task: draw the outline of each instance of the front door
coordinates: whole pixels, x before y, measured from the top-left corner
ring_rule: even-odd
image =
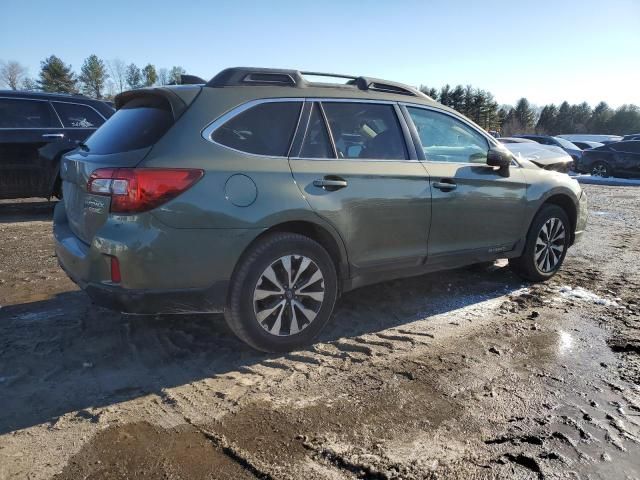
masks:
[[[490,144],[484,136],[470,125],[447,113],[424,108],[408,106],[407,110],[422,144],[425,156],[424,164],[430,176],[432,195],[432,218],[429,239],[429,263],[434,264],[458,259],[462,263],[489,255],[512,250],[523,236],[524,231],[526,181],[520,169],[514,164],[506,173],[486,164],[487,154]]]
[[[406,141],[408,133],[402,126],[398,117],[398,107],[391,103],[377,103],[328,100],[314,103],[304,125],[304,140],[293,154],[290,163],[295,181],[312,208],[335,227],[345,243],[354,275],[381,270],[409,267],[423,263],[427,254],[427,240],[430,222],[431,196],[428,176],[423,164],[410,156]]]
[[[48,101],[41,100],[10,98],[0,98],[0,198],[13,198],[48,195],[47,188],[49,184],[49,166],[39,152],[45,147],[64,140],[64,131],[56,115]]]

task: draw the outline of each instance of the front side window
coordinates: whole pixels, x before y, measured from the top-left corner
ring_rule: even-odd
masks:
[[[408,158],[404,137],[393,106],[385,104],[337,102],[323,102],[323,106],[333,137],[339,158],[353,159],[355,158],[366,159],[403,160]]]
[[[462,122],[448,115],[430,110],[412,107],[408,107],[407,109],[419,135],[427,161],[442,162],[475,163],[486,163],[487,155],[489,148],[489,143],[483,136]]]
[[[62,121],[65,128],[88,128],[93,129],[97,128],[104,123],[104,119],[94,110],[87,106],[76,104],[61,102],[52,102],[53,105]]]
[[[235,116],[214,131],[211,136],[212,141],[243,152],[262,155],[283,157],[287,155],[299,116],[302,102],[266,102],[253,107]]]
[[[55,113],[47,101],[15,99],[0,99],[0,128],[22,128],[26,129],[33,128],[61,128],[60,124],[55,115]]]
[[[312,109],[309,122],[303,143],[300,155],[301,158],[335,158],[334,152],[330,140],[326,127],[325,121],[318,103],[314,103]]]

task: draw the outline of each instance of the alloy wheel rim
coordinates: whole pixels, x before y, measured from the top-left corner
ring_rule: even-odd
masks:
[[[553,271],[558,267],[566,246],[566,229],[564,223],[558,218],[553,217],[547,220],[543,225],[540,230],[536,240],[535,251],[535,262],[538,270],[544,273],[549,273]]]
[[[260,276],[254,288],[253,301],[255,315],[260,326],[270,334],[278,336],[288,336],[297,334],[308,327],[315,319],[322,306],[325,293],[324,278],[322,272],[316,263],[306,256],[293,254],[280,257],[268,266]]]
[[[607,168],[605,165],[599,164],[594,167],[592,171],[592,175],[597,176],[603,177],[606,176],[607,172]]]

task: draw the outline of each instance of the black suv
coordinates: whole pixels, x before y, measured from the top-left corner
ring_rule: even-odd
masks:
[[[0,198],[17,198],[37,196],[48,197],[55,195],[60,197],[59,167],[61,155],[75,148],[107,120],[116,111],[106,103],[79,95],[74,95],[34,92],[8,91],[0,91]]]

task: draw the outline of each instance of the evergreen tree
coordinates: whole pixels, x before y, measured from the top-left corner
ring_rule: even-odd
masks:
[[[543,107],[540,114],[538,121],[535,128],[535,132],[539,134],[556,134],[556,118],[558,113],[558,109],[554,104],[550,104]]]
[[[592,113],[591,109],[587,103],[583,101],[583,103],[576,105],[572,105],[570,109],[570,114],[573,124],[573,132],[578,133],[587,133],[587,125]]]
[[[421,85],[419,89],[420,91],[435,100],[438,100],[438,91],[434,88],[430,88],[426,86],[422,85]]]
[[[103,91],[108,74],[104,62],[95,55],[90,55],[84,62],[81,68],[79,79],[82,84],[82,91],[87,95],[92,96],[98,99],[102,98]]]
[[[77,89],[76,85],[77,81],[70,65],[66,65],[61,59],[54,55],[52,55],[41,62],[41,69],[38,82],[40,89],[46,92],[71,93],[77,93]]]
[[[442,104],[446,106],[451,106],[450,93],[450,88],[449,84],[447,84],[441,88],[438,98],[438,101]]]
[[[640,132],[640,108],[635,105],[623,105],[618,108],[608,121],[607,130],[611,133],[623,135]]]
[[[144,86],[148,87],[153,86],[157,82],[158,78],[155,67],[151,64],[147,64],[142,70],[142,73]]]
[[[517,103],[513,113],[518,123],[522,128],[522,133],[529,133],[533,128],[535,124],[535,113],[531,106],[526,98],[521,98]]]
[[[450,107],[457,111],[461,112],[463,108],[464,102],[465,93],[464,89],[462,85],[458,85],[449,93],[450,103]]]
[[[560,134],[573,133],[575,129],[575,125],[572,116],[572,111],[570,106],[568,102],[564,101],[559,107],[558,114],[556,118],[555,129],[555,134]]]
[[[608,133],[608,127],[609,121],[613,115],[613,112],[606,102],[600,102],[595,108],[587,124],[587,130],[589,133],[602,134]]]
[[[140,69],[132,62],[126,69],[126,76],[125,76],[127,84],[131,90],[142,86],[142,73]]]

